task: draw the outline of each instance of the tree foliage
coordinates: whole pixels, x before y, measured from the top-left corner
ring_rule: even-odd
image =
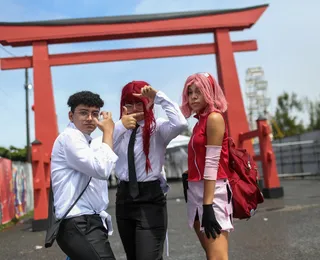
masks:
[[[10,148],[0,147],[0,157],[6,158],[11,160],[13,161],[17,161],[26,162],[27,160],[27,151],[26,147],[21,149],[13,146],[8,147]]]
[[[309,99],[307,99],[306,98],[305,103],[309,117],[309,124],[307,128],[308,131],[319,130],[320,128],[320,100],[315,100],[313,101]]]
[[[277,106],[275,114],[274,119],[276,123],[285,137],[300,134],[304,132],[305,128],[302,121],[298,119],[298,114],[304,112],[304,107],[303,102],[299,99],[295,93],[289,94],[285,92],[277,98]],[[274,138],[279,138],[279,136],[275,134]]]

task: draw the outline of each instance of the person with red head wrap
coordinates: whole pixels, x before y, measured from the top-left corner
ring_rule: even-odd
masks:
[[[149,260],[162,259],[163,249],[167,228],[167,214],[166,201],[167,183],[162,171],[164,163],[166,148],[170,141],[176,137],[187,128],[188,124],[178,105],[170,100],[163,92],[155,90],[146,81],[132,81],[123,87],[120,101],[121,119],[115,123],[114,138],[114,151],[119,157],[115,170],[119,183],[116,198],[116,217],[119,232],[128,260]],[[153,110],[154,105],[160,105],[169,119],[155,118]]]

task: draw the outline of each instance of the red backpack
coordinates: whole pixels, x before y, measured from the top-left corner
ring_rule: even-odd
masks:
[[[259,204],[264,202],[264,198],[261,192],[257,183],[258,177],[258,170],[256,164],[253,159],[245,149],[237,148],[231,138],[229,138],[229,165],[230,173],[228,177],[229,183],[230,183],[233,195],[233,217],[239,219],[248,219],[254,215],[258,205]]]

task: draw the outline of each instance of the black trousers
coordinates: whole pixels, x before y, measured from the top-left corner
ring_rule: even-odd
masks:
[[[144,182],[138,183],[139,187],[139,195],[136,199],[132,199],[129,195],[128,184],[127,182],[119,182],[116,198],[116,217],[118,229],[127,258],[127,260],[162,260],[163,249],[167,228],[167,212],[166,199],[160,186],[160,181],[153,181],[151,182]]]
[[[103,225],[102,221],[99,215],[85,215],[68,219],[63,220],[60,226],[59,231],[57,237],[57,242],[62,251],[73,260],[103,260],[115,260],[115,258],[108,239],[108,235],[107,231]]]

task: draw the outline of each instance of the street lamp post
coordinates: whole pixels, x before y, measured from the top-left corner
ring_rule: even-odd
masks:
[[[30,133],[29,114],[29,91],[32,87],[31,83],[30,85],[29,83],[28,70],[26,67],[25,72],[25,94],[26,104],[25,108],[26,112],[26,133],[27,157],[27,162],[31,162],[31,155],[30,138]]]

